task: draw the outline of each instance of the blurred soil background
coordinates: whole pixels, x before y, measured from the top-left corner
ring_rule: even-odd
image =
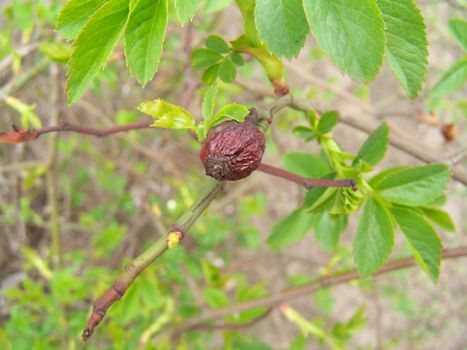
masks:
[[[60,244],[63,266],[79,265],[77,276],[94,266],[116,271],[164,232],[202,188],[204,173],[198,157],[199,145],[184,133],[155,129],[146,129],[99,138],[71,133],[49,134],[27,144],[0,145],[0,329],[10,318],[15,301],[7,296],[6,290],[19,287],[24,280],[43,281],[56,262],[48,260],[46,271],[40,268],[49,255],[53,244]],[[428,28],[430,51],[427,81],[419,99],[410,101],[385,66],[376,81],[370,86],[355,83],[341,75],[310,38],[298,59],[288,63],[288,82],[294,95],[308,99],[321,110],[331,109],[375,123],[386,119],[398,133],[437,153],[447,162],[467,147],[465,109],[465,89],[442,103],[431,100],[427,93],[451,64],[464,54],[449,34],[446,25],[449,19],[466,15],[455,1],[416,1],[423,11]],[[110,63],[81,101],[72,107],[66,104],[64,90],[65,66],[58,63],[41,63],[44,58],[35,44],[51,34],[51,25],[34,30],[24,45],[19,31],[15,45],[21,58],[16,74],[10,69],[17,57],[4,56],[0,61],[0,131],[6,131],[27,119],[32,127],[38,121],[44,126],[55,125],[62,120],[89,127],[105,127],[137,121],[145,117],[134,108],[145,100],[161,98],[173,103],[181,103],[186,95],[187,85],[199,82],[199,72],[187,73],[188,57],[185,48],[188,30],[171,25],[158,74],[143,90],[130,75],[123,60],[121,46],[113,56]],[[462,259],[443,262],[439,284],[435,285],[417,268],[389,274],[361,283],[346,284],[287,302],[305,317],[337,322],[346,320],[362,305],[366,306],[367,326],[352,339],[350,348],[467,350],[467,263]],[[303,240],[279,252],[272,251],[264,244],[272,226],[300,204],[306,191],[285,181],[257,172],[244,181],[228,184],[222,195],[201,219],[185,242],[186,254],[204,244],[203,256],[223,273],[245,273],[249,283],[261,283],[274,294],[290,286],[293,280],[316,277],[329,266],[332,255],[318,246],[312,232]],[[300,113],[283,110],[277,115],[269,135],[264,162],[282,167],[286,152],[317,152],[316,144],[303,142],[293,135],[292,128],[304,121]],[[258,94],[258,84],[271,89],[264,74],[254,62],[241,68],[237,84],[223,87],[221,102],[232,101],[262,108],[271,104],[274,99]],[[285,349],[300,331],[275,308],[268,318],[241,332],[247,335],[254,335],[275,349]],[[456,233],[441,233],[445,248],[467,244],[467,192],[465,186],[453,180],[449,186],[445,208],[456,222]],[[192,47],[198,47],[210,33],[221,33],[227,38],[234,38],[239,32],[240,16],[234,8],[195,21]],[[333,134],[345,151],[355,152],[368,135],[340,123]],[[339,267],[352,268],[351,246],[357,223],[353,220],[342,235],[338,251]],[[381,167],[423,164],[402,151],[391,147]],[[37,117],[25,117],[5,102],[5,95],[11,96],[30,106]],[[97,292],[90,286],[83,286],[82,299],[73,306],[86,316],[90,299]],[[398,233],[392,258],[409,255],[409,250]],[[202,93],[197,91],[186,107],[199,117]],[[441,132],[442,126],[454,122],[459,134],[448,142]],[[23,85],[3,93],[36,67],[41,70]],[[215,332],[210,342],[213,349],[222,347],[222,332]],[[327,349],[326,345],[310,342],[309,349]],[[53,242],[52,230],[58,230],[59,242]],[[0,1],[0,11],[10,5],[10,1]],[[178,285],[171,282],[170,287],[177,291]],[[105,323],[96,332],[104,332]]]

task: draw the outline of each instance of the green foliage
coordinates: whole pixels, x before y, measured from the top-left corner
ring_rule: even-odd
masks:
[[[181,107],[173,104],[168,103],[162,100],[156,100],[143,103],[138,107],[138,110],[157,119],[152,125],[154,127],[195,130],[195,124],[194,117],[187,111]]]
[[[463,49],[467,51],[467,21],[463,19],[453,19],[448,22],[448,27],[450,32],[454,38],[459,44]]]
[[[353,162],[354,166],[358,161],[362,161],[369,165],[373,167],[379,163],[383,159],[387,149],[389,141],[389,129],[386,123],[384,123],[370,134],[366,141],[360,148]]]
[[[342,0],[323,1],[295,0],[254,1],[238,0],[237,4],[244,19],[244,33],[229,43],[216,34],[206,38],[206,49],[200,48],[193,51],[192,59],[193,67],[203,69],[203,81],[210,85],[218,78],[227,83],[232,83],[236,76],[236,65],[244,64],[241,53],[249,54],[263,66],[270,80],[283,81],[283,65],[278,57],[293,58],[297,56],[304,44],[309,28],[321,47],[341,70],[355,80],[367,82],[375,78],[382,64],[385,52],[390,66],[403,88],[412,98],[416,97],[423,83],[428,53],[425,26],[421,15],[413,0],[388,1],[384,0],[359,0],[350,3]],[[77,38],[74,43],[74,51],[70,64],[67,90],[70,103],[76,102],[107,59],[122,32],[125,31],[125,50],[127,63],[131,72],[143,86],[152,79],[159,65],[168,19],[167,0],[154,1],[142,0],[135,1],[125,0],[88,0],[82,1],[70,0],[62,8],[56,22],[56,28],[66,38]],[[200,1],[173,0],[174,10],[181,25],[192,19],[200,7],[206,14],[222,8],[230,1],[209,1],[203,8]],[[463,45],[461,35],[464,24],[461,20],[453,20],[450,26],[453,35]],[[97,37],[102,39],[95,42],[89,38]]]
[[[203,291],[203,297],[210,307],[215,308],[219,308],[227,306],[230,304],[230,300],[228,296],[222,291],[218,289],[214,288],[205,288]]]
[[[430,92],[431,96],[438,98],[444,97],[453,94],[461,88],[467,80],[467,57],[462,57],[452,65],[443,76],[435,85]],[[448,27],[452,35],[463,49],[467,51],[467,35],[465,34],[467,29],[467,21],[459,19],[449,20]]]
[[[373,176],[368,182],[362,177],[383,159],[389,143],[389,127],[384,123],[371,133],[359,150],[356,156],[343,152],[329,133],[339,117],[336,112],[326,112],[319,118],[312,111],[307,118],[308,126],[300,126],[299,133],[309,140],[315,140],[320,144],[322,151],[320,156],[309,154],[292,152],[285,155],[284,160],[285,167],[291,172],[304,177],[330,179],[351,177],[357,181],[359,189],[355,191],[348,188],[311,188],[306,195],[303,204],[273,227],[268,244],[276,250],[296,242],[313,229],[318,243],[326,250],[332,252],[338,247],[340,236],[346,226],[348,215],[364,205],[353,244],[353,254],[359,271],[362,276],[367,276],[377,271],[387,260],[391,253],[394,242],[394,222],[398,222],[423,270],[435,281],[439,270],[439,260],[440,242],[435,231],[426,221],[431,220],[447,231],[455,230],[449,214],[436,207],[448,183],[450,176],[447,166],[439,164],[413,167],[399,167],[386,169]],[[412,220],[406,220],[402,223],[394,217],[396,208],[401,217],[410,216]]]
[[[239,54],[232,50],[231,46],[222,37],[215,35],[210,35],[205,41],[206,48],[202,48],[192,51],[192,67],[197,68],[204,69],[202,79],[207,84],[212,84],[216,82],[217,78],[226,83],[232,83],[235,79],[237,72],[237,65],[243,65],[244,63],[243,59]]]
[[[438,279],[441,260],[441,253],[442,247],[441,242],[436,232],[420,213],[413,209],[400,207],[393,207],[391,211],[399,227],[406,238],[410,246],[417,261],[424,271],[435,281]]]
[[[77,36],[81,28],[95,11],[108,0],[67,0],[57,17],[56,26],[57,31],[64,37],[68,39],[71,39]]]
[[[448,167],[444,165],[426,165],[428,166],[392,168],[386,171],[383,174],[379,174],[369,182],[378,192],[383,198],[394,203],[411,206],[415,206],[427,204],[442,194],[448,183],[450,177]]]
[[[277,249],[296,242],[300,240],[308,233],[312,226],[313,222],[313,218],[303,209],[300,208],[295,210],[273,227],[267,242],[272,249]]]
[[[167,0],[138,0],[131,12],[125,32],[125,52],[127,63],[131,73],[135,76],[142,86],[145,86],[152,78],[156,72],[162,52],[165,35],[168,19],[168,4]]]
[[[202,141],[211,128],[226,120],[243,121],[249,112],[246,106],[230,102],[235,89],[218,82],[233,83],[238,74],[256,78],[244,57],[252,58],[260,63],[270,80],[284,80],[284,67],[280,58],[292,59],[299,54],[310,29],[321,48],[342,71],[354,79],[368,82],[376,77],[386,52],[387,63],[411,99],[417,96],[423,83],[426,65],[427,43],[423,18],[413,0],[312,0],[236,0],[244,19],[242,33],[232,40],[211,33],[214,22],[206,24],[205,17],[232,4],[230,0],[187,1],[183,0],[69,0],[64,3],[56,20],[56,30],[64,39],[74,39],[72,46],[57,40],[43,28],[55,17],[59,3],[54,8],[30,1],[15,1],[5,10],[8,36],[0,31],[0,58],[12,56],[12,72],[21,71],[22,57],[13,49],[14,39],[26,44],[32,39],[41,40],[39,53],[54,62],[69,63],[67,92],[69,103],[76,102],[104,66],[123,35],[127,67],[143,87],[151,80],[158,69],[169,21],[185,24],[201,11],[193,30],[206,32],[204,47],[195,47],[192,53],[192,67],[202,70],[203,88],[202,121],[198,123],[189,111],[159,99],[141,104],[138,110],[155,118],[153,126],[195,132]],[[350,267],[350,251],[339,242],[353,212],[358,223],[353,244],[353,256],[362,277],[378,271],[392,253],[394,229],[398,227],[422,270],[436,282],[439,276],[442,245],[433,224],[446,231],[455,231],[454,224],[448,213],[440,208],[450,175],[445,165],[386,168],[369,179],[365,178],[384,157],[389,143],[389,127],[384,123],[371,134],[355,155],[346,153],[334,139],[332,132],[338,121],[338,112],[328,111],[319,116],[310,110],[305,124],[294,127],[294,133],[306,141],[316,141],[321,153],[288,152],[284,157],[285,168],[300,176],[316,179],[355,179],[358,188],[311,188],[306,192],[303,203],[272,227],[267,243],[274,251],[301,241],[311,231],[317,243],[333,256],[319,274],[324,276],[343,266]],[[134,178],[120,174],[120,166],[109,156],[99,155],[92,142],[73,136],[58,141],[61,170],[84,155],[96,160],[96,169],[78,165],[66,179],[60,177],[59,186],[82,189],[65,195],[62,201],[74,211],[67,230],[86,233],[86,251],[75,250],[66,254],[60,267],[54,268],[39,250],[25,247],[21,250],[27,275],[18,287],[8,289],[5,294],[10,309],[0,328],[0,343],[7,349],[32,349],[80,348],[79,336],[89,311],[87,303],[110,285],[115,275],[114,269],[98,266],[110,256],[133,254],[133,245],[126,244],[133,236],[132,229],[147,229],[144,221],[136,228],[130,227],[125,214],[140,218],[140,202],[155,214],[157,223],[168,227],[193,199],[192,190],[199,185],[184,168],[182,180],[172,175],[163,178],[172,188],[169,198],[157,198],[151,191],[143,196],[130,189]],[[265,249],[263,234],[255,225],[257,218],[266,213],[267,197],[257,193],[237,197],[225,208],[233,212],[222,216],[214,208],[194,227],[189,252],[182,246],[166,254],[137,279],[122,301],[110,309],[105,322],[95,334],[89,349],[169,349],[210,348],[212,334],[199,331],[189,332],[174,343],[163,333],[201,313],[200,301],[210,308],[220,308],[267,296],[270,292],[264,282],[248,283],[251,274],[233,268],[235,249],[254,254]],[[302,332],[290,345],[289,349],[305,349],[313,340],[339,350],[348,347],[351,336],[365,324],[364,309],[360,307],[351,318],[331,324],[327,318],[310,320],[286,306],[282,310],[286,318]],[[48,168],[41,165],[21,173],[20,182],[26,193],[13,205],[0,203],[2,223],[12,226],[19,220],[29,229],[43,230],[48,226],[38,206],[42,205],[38,183]],[[467,60],[462,56],[445,74],[430,92],[432,98],[439,99],[459,91],[467,79]],[[224,347],[231,349],[268,349],[272,348],[256,339],[225,328],[223,332]],[[4,96],[3,101],[20,114],[22,127],[41,127],[33,105],[11,96]],[[260,307],[225,316],[223,322],[244,326],[264,314],[267,308]],[[464,50],[467,46],[464,19],[449,21],[448,30]],[[334,299],[328,289],[315,295],[316,307],[326,315],[331,314]],[[117,148],[123,153],[137,149],[140,135],[133,132]],[[155,164],[142,158],[129,167],[135,176],[142,175]],[[135,122],[141,116],[137,112],[120,110],[116,115],[117,124]],[[167,44],[169,57],[184,39],[177,28]],[[115,86],[120,72],[112,64],[95,86],[111,77]],[[297,274],[289,278],[296,284],[311,280],[309,275]],[[413,312],[408,301],[400,297],[399,309],[407,313]],[[92,203],[95,187],[105,197],[101,203]],[[164,86],[157,94],[179,89]]]
[[[413,0],[378,0],[378,4],[381,10],[385,24],[386,34],[386,55],[390,66],[395,75],[404,89],[411,98],[415,98],[421,89],[426,70],[428,52],[427,48],[428,44],[426,37],[425,28],[422,15]]]
[[[352,315],[350,319],[345,322],[336,322],[330,330],[326,329],[320,324],[319,320],[311,321],[302,316],[298,311],[286,305],[285,305],[280,308],[288,320],[299,328],[301,332],[301,336],[296,339],[292,344],[290,349],[305,349],[306,341],[305,341],[309,336],[313,336],[320,343],[325,343],[335,350],[346,349],[349,341],[354,334],[365,326],[367,321],[365,317],[365,307],[361,307]]]
[[[362,215],[359,222],[354,243],[354,250],[355,260],[359,271],[362,276],[367,276],[375,272],[385,263],[391,252],[394,242],[394,232],[391,215],[383,203],[376,198],[370,197],[366,202],[364,206]]]
[[[223,82],[227,83],[231,83],[235,80],[236,74],[236,69],[235,65],[232,61],[231,59],[225,59],[220,65],[218,73],[219,77]]]
[[[266,44],[270,52],[280,57],[293,58],[297,56],[304,44],[308,31],[308,27],[303,25],[306,21],[301,0],[257,0],[255,10],[255,19],[260,37]]]
[[[29,105],[25,103],[18,99],[11,96],[5,96],[4,99],[5,103],[13,109],[20,114],[21,121],[21,125],[27,128],[29,127],[36,128],[41,128],[42,124],[40,119],[35,112],[36,104]]]
[[[316,133],[322,135],[327,133],[331,131],[333,127],[337,124],[338,118],[338,113],[334,111],[331,111],[324,113],[319,120],[318,123],[316,130]]]
[[[238,122],[243,122],[248,114],[248,110],[245,106],[233,103],[226,105],[221,108],[213,115],[217,90],[215,86],[209,88],[207,93],[203,102],[203,113],[204,121],[196,125],[195,123],[194,116],[183,108],[177,105],[171,104],[159,99],[157,100],[144,102],[138,106],[138,110],[157,119],[151,126],[163,128],[189,130],[197,134],[200,141],[204,140],[209,130],[214,126],[226,120],[234,120]]]
[[[70,59],[72,52],[71,46],[58,42],[57,43],[45,42],[40,45],[40,50],[44,53],[53,61],[61,63],[66,63]]]
[[[310,154],[304,153],[292,152],[288,152],[284,157],[284,165],[287,170],[292,172],[298,175],[309,178],[319,178],[329,173],[330,169],[328,165],[321,157]]]
[[[441,228],[448,232],[454,232],[455,230],[455,226],[451,218],[447,212],[440,209],[434,208],[424,207],[420,207],[423,212],[425,217],[432,221],[432,222],[436,224]]]
[[[69,103],[77,102],[98,71],[103,67],[108,56],[122,34],[127,22],[129,12],[128,5],[128,0],[109,0],[94,12],[80,31],[76,39],[73,44],[74,50],[71,56],[68,72],[67,89],[68,99]]]
[[[347,215],[333,215],[329,213],[325,212],[318,212],[314,217],[314,221],[313,226],[314,228],[316,241],[320,244],[323,249],[329,252],[334,252],[338,245],[341,233],[343,232],[347,225]]]
[[[303,0],[304,9],[312,32],[322,49],[329,54],[332,61],[344,72],[354,79],[365,82],[373,80],[376,76],[383,62],[385,37],[384,32],[384,23],[377,5],[373,0],[346,1],[342,0]]]
[[[218,90],[217,85],[210,85],[205,92],[202,104],[202,115],[204,120],[206,121],[213,115],[215,107],[216,98],[217,92]]]
[[[202,68],[211,67],[219,62],[222,58],[222,56],[217,52],[213,50],[209,49],[201,49],[193,51],[192,58],[192,66],[195,68]]]
[[[443,76],[436,84],[430,92],[433,97],[443,97],[452,94],[460,89],[464,85],[467,80],[467,57],[463,57],[453,64]]]
[[[181,25],[185,24],[186,22],[191,21],[194,17],[198,8],[201,4],[201,0],[174,0],[177,16],[179,20]]]
[[[212,35],[207,38],[205,42],[207,47],[208,48],[217,52],[221,54],[228,53],[229,53],[230,49],[229,45],[226,42],[222,37],[216,35]]]

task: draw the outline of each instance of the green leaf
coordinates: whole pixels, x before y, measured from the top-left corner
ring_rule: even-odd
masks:
[[[464,19],[453,19],[448,22],[448,27],[450,32],[456,40],[464,50],[467,50],[467,21]]]
[[[28,104],[14,97],[10,96],[5,96],[3,99],[5,103],[15,110],[20,114],[21,118],[21,123],[22,127],[27,128],[31,127],[37,129],[42,128],[42,122],[38,116],[35,112],[36,104]]]
[[[347,215],[332,215],[326,212],[321,212],[316,214],[317,216],[314,223],[315,235],[317,241],[325,250],[329,252],[333,252],[336,248],[339,241],[340,236],[342,232],[345,228],[347,224]]]
[[[333,200],[332,197],[336,195],[337,189],[335,188],[318,187],[314,187],[309,189],[305,197],[303,206],[307,209],[312,210],[316,209],[324,204],[328,200]],[[336,177],[336,173],[330,173],[320,177],[322,179],[333,179]],[[321,196],[326,193],[326,194],[322,199]]]
[[[267,242],[270,247],[276,250],[301,240],[311,229],[314,217],[301,208],[295,210],[273,227],[273,228]]]
[[[64,38],[69,39],[75,38],[81,28],[92,14],[107,0],[68,0],[62,7],[57,17],[55,25],[56,25],[56,29]]]
[[[316,111],[312,109],[311,108],[308,112],[306,117],[311,127],[314,128],[316,127],[317,117]]]
[[[238,66],[242,66],[246,63],[245,62],[241,54],[234,52],[233,54],[232,52],[231,58],[232,62],[233,62]]]
[[[434,165],[430,165],[415,167],[403,167],[399,168],[395,171],[391,172],[377,183],[374,187],[382,197],[391,202],[404,205],[415,206],[426,204],[442,194],[448,183],[450,178],[448,167],[439,163]]]
[[[433,228],[417,211],[410,208],[398,207],[390,209],[397,223],[410,245],[417,261],[424,271],[435,281],[438,279],[441,259],[441,252],[442,248],[441,241],[436,232]]]
[[[381,10],[386,29],[386,53],[389,65],[404,89],[411,98],[415,98],[421,89],[426,70],[428,51],[427,49],[428,45],[423,18],[418,8],[413,0],[377,0],[379,6]]]
[[[384,23],[379,10],[374,0],[303,0],[305,13],[312,32],[322,49],[327,52],[333,62],[353,79],[366,82],[375,78],[383,62],[385,43]]]
[[[255,21],[260,37],[266,44],[269,50],[276,55],[291,59],[297,56],[304,44],[308,32],[308,28],[301,0],[257,0],[255,10]]]
[[[365,142],[361,147],[357,154],[356,158],[353,162],[354,166],[359,160],[361,160],[372,166],[376,165],[383,159],[386,152],[389,141],[389,129],[386,123],[383,123],[375,130],[371,133]]]
[[[284,156],[284,165],[287,170],[297,175],[309,178],[319,178],[329,173],[330,170],[327,164],[321,157],[306,153],[290,152]]]
[[[140,84],[144,86],[152,79],[157,70],[162,52],[168,19],[168,5],[167,0],[138,0],[130,15],[125,35],[125,50],[126,60],[131,73],[135,75]]]
[[[205,91],[203,100],[202,105],[202,115],[204,120],[208,119],[213,115],[215,106],[215,102],[217,93],[217,87],[216,85],[212,85]]]
[[[116,249],[125,237],[125,234],[127,230],[126,226],[115,224],[117,223],[112,223],[100,231],[99,234],[95,235],[93,239],[94,248],[94,252],[96,256],[101,257],[108,256],[112,251]]]
[[[328,342],[331,340],[327,334],[325,329],[323,329],[321,325],[319,325],[315,322],[310,321],[303,317],[299,312],[287,305],[283,305],[280,309],[282,312],[290,322],[295,324],[300,330],[302,334],[306,335],[310,334],[317,338],[321,342],[327,341]]]
[[[109,0],[96,11],[89,19],[79,33],[77,38],[73,44],[74,48],[70,61],[68,72],[67,87],[68,102],[71,104],[77,102],[97,72],[103,67],[108,56],[118,40],[125,27],[129,13],[128,0]]]
[[[210,307],[214,308],[218,308],[227,306],[231,303],[229,298],[225,293],[225,292],[219,289],[209,287],[204,289],[202,293],[204,298]]]
[[[201,0],[175,0],[175,7],[178,19],[179,19],[181,25],[183,26],[186,22],[191,21],[194,17],[199,6],[201,2]]]
[[[229,6],[232,1],[233,0],[207,0],[204,8],[204,12],[207,14],[208,14],[219,11]]]
[[[252,286],[241,283],[243,282],[238,282],[239,284],[236,291],[236,300],[239,302],[244,302],[260,298],[268,295],[268,289],[261,284],[257,284]],[[238,323],[246,323],[250,322],[266,312],[268,308],[262,307],[257,307],[239,313]]]
[[[386,207],[379,201],[376,198],[370,197],[365,204],[353,244],[353,252],[359,273],[364,277],[376,272],[386,261],[391,253],[394,242],[394,231],[391,216]]]
[[[325,134],[331,131],[333,127],[337,124],[338,118],[338,113],[335,111],[329,111],[324,113],[321,117],[318,122],[317,130],[316,130],[318,134]]]
[[[203,72],[202,79],[206,84],[213,84],[216,80],[217,79],[220,66],[220,64],[217,64],[210,67]]]
[[[72,47],[63,43],[59,42],[45,42],[40,45],[40,50],[49,57],[52,61],[64,63],[68,62],[70,58],[73,51]]]
[[[210,35],[206,40],[206,46],[210,49],[222,54],[222,53],[226,53],[230,52],[230,47],[227,43],[222,37],[215,35]]]
[[[433,222],[446,231],[451,232],[455,232],[455,226],[449,214],[445,211],[440,209],[423,207],[421,209],[427,218]]]
[[[308,128],[310,127],[300,126],[298,126],[293,129],[293,133],[297,136],[303,139],[308,142],[308,141],[312,141],[316,136],[312,129]]]
[[[399,167],[395,167],[386,169],[380,172],[370,179],[368,182],[371,187],[376,188],[379,184],[381,182],[388,176],[389,176],[401,170],[402,169],[406,169],[406,167],[400,166]]]
[[[148,101],[139,105],[137,108],[142,112],[151,116],[152,117],[158,119],[150,126],[155,127],[178,129],[186,129],[195,130],[195,126],[194,117],[186,110],[179,106],[171,104],[159,99],[151,101]]]
[[[214,65],[220,61],[224,57],[215,51],[210,49],[201,48],[201,49],[194,50],[192,53],[192,66],[195,68],[205,68],[210,67]]]
[[[206,121],[206,129],[208,130],[215,125],[216,125],[223,121],[228,120],[234,120],[238,122],[243,122],[248,114],[249,113],[248,108],[242,105],[233,103],[224,106],[211,118]]]
[[[236,67],[234,63],[229,59],[225,59],[221,64],[219,69],[219,73],[218,74],[220,79],[226,83],[230,83],[234,81],[236,76]]]
[[[433,88],[430,93],[433,97],[443,97],[452,94],[460,89],[464,84],[467,80],[467,57],[463,57],[452,65],[449,69],[444,75],[436,84]]]

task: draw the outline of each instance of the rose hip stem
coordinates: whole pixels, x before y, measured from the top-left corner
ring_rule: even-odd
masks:
[[[311,179],[305,178],[282,169],[278,168],[262,163],[261,163],[257,170],[261,171],[268,174],[288,180],[296,183],[308,189],[315,187],[350,187],[356,191],[356,184],[355,180],[349,179],[340,180],[326,179]]]

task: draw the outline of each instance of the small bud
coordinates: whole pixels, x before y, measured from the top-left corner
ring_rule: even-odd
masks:
[[[182,233],[178,231],[172,231],[168,233],[167,240],[167,244],[169,249],[172,249],[178,246],[181,241],[183,237]]]

